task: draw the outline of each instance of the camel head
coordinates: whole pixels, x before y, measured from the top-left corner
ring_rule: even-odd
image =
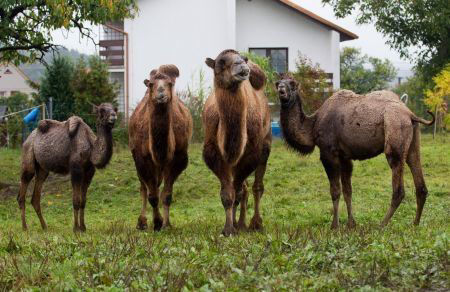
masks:
[[[248,58],[240,55],[237,51],[231,50],[225,50],[219,54],[215,60],[207,58],[205,62],[208,66],[214,70],[214,76],[216,85],[223,88],[232,88],[239,84],[243,81],[249,79],[250,69],[247,63],[248,62]]]
[[[157,70],[155,69],[151,71],[150,75],[150,79],[145,79],[144,83],[149,89],[150,96],[153,103],[158,104],[165,104],[169,103],[172,99],[174,90],[175,80],[179,76],[179,72],[178,68],[174,65],[162,65]]]
[[[297,81],[290,77],[283,77],[283,78],[275,83],[280,101],[281,105],[286,106],[293,104],[296,98],[296,93],[298,89],[298,85]]]
[[[112,128],[114,125],[117,118],[117,107],[113,107],[113,105],[109,103],[103,103],[98,106],[94,105],[93,104],[94,110],[94,112],[97,116],[97,121],[101,124],[99,125],[106,126]]]

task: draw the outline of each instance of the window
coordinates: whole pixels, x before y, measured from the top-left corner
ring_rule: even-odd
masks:
[[[273,67],[276,72],[280,73],[284,73],[288,71],[288,48],[250,48],[249,50],[250,52],[260,56],[268,57],[270,59],[272,67]]]
[[[0,97],[6,97],[6,91],[0,91]]]
[[[7,68],[4,73],[5,74],[12,74],[12,71],[11,70]]]

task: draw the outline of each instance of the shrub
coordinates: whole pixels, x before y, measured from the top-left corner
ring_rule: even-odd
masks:
[[[328,78],[327,73],[320,68],[319,64],[313,65],[312,61],[306,56],[299,53],[296,61],[295,72],[289,73],[299,84],[300,95],[304,104],[304,109],[308,112],[312,112],[318,109],[322,104],[333,92],[332,85],[327,82]]]
[[[193,74],[191,82],[186,91],[180,92],[179,91],[178,95],[188,108],[191,113],[193,121],[193,133],[192,142],[202,142],[204,137],[203,125],[202,120],[202,114],[205,102],[211,91],[211,88],[206,86],[205,72],[201,69],[198,73],[198,79],[195,78],[195,73]]]
[[[254,63],[258,65],[264,72],[266,76],[267,80],[265,88],[265,94],[270,102],[278,102],[277,91],[275,86],[275,82],[278,78],[278,74],[273,68],[268,57],[260,56],[250,52],[240,52],[241,55],[245,56]]]

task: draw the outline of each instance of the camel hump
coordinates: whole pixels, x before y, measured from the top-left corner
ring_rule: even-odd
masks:
[[[158,68],[158,72],[164,74],[168,76],[174,80],[180,76],[180,74],[179,70],[176,65],[170,64],[165,64],[167,65],[162,65]]]
[[[80,124],[84,122],[83,121],[80,117],[76,116],[71,116],[67,121],[69,133],[69,137],[74,137],[76,134],[78,130]]]
[[[37,127],[38,129],[41,133],[46,133],[50,128],[52,124],[51,122],[53,122],[50,120],[42,120],[40,121],[39,122]]]
[[[266,82],[266,77],[262,69],[256,64],[248,60],[248,64],[250,68],[250,75],[249,80],[253,88],[257,90],[262,89]]]

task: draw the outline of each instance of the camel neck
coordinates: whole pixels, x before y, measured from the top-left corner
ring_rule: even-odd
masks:
[[[112,134],[112,128],[108,125],[102,125],[98,122],[96,127],[97,129],[97,136],[95,141],[93,150],[92,155],[92,162],[96,168],[104,168],[109,162],[112,156],[113,141]]]
[[[170,143],[169,142],[171,133],[173,136],[172,129],[172,107],[171,102],[163,104],[155,104],[149,105],[150,109],[150,142],[151,143],[150,148],[154,158],[159,162],[163,162],[167,160],[168,156]]]
[[[292,103],[281,107],[280,114],[280,123],[282,128],[283,136],[288,145],[297,151],[302,154],[310,154],[314,149],[313,131],[315,120],[315,115],[308,116],[304,113],[300,97],[296,92]]]
[[[245,88],[241,84],[237,90],[233,91],[222,89],[216,89],[216,97],[218,105],[219,117],[219,147],[226,160],[231,163],[237,160],[241,154],[246,143],[247,135],[247,97],[245,94]]]

